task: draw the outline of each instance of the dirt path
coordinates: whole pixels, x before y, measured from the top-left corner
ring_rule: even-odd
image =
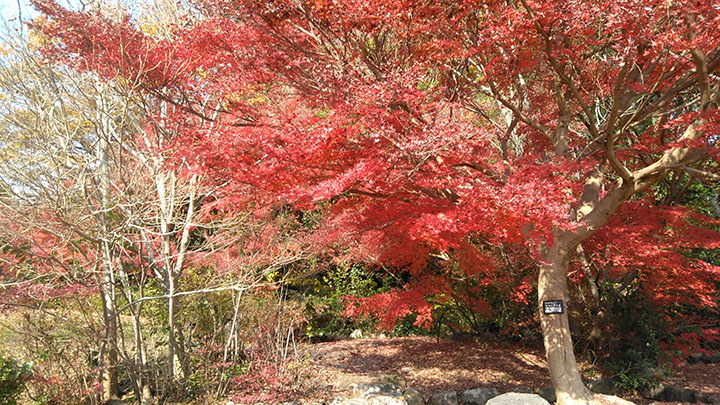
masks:
[[[401,388],[413,387],[427,396],[432,393],[449,390],[460,392],[476,387],[495,387],[502,391],[525,390],[551,386],[542,348],[520,345],[506,345],[494,342],[475,342],[461,343],[442,339],[439,344],[432,337],[406,337],[399,338],[357,339],[313,344],[309,348],[315,387],[312,400],[327,400],[346,392],[348,386],[354,382],[361,382],[370,378],[392,381]],[[669,383],[720,396],[720,364],[697,364],[680,367]],[[636,396],[628,398],[639,404],[648,404],[652,402]],[[586,373],[595,371],[588,366],[584,366]]]

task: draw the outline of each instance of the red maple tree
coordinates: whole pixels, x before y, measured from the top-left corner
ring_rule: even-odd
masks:
[[[292,203],[302,210],[321,206],[327,210],[326,220],[313,236],[318,243],[346,242],[366,259],[408,269],[413,277],[408,289],[385,296],[380,302],[390,307],[393,299],[405,302],[395,312],[403,313],[441,285],[427,274],[429,256],[459,255],[490,272],[497,269],[482,247],[505,244],[525,245],[538,266],[539,309],[543,300],[568,300],[567,273],[579,247],[591,254],[607,238],[622,238],[628,245],[602,260],[621,261],[629,248],[658,274],[697,274],[693,261],[653,247],[654,240],[637,234],[662,230],[647,224],[665,220],[684,227],[681,212],[671,209],[653,217],[648,206],[628,200],[653,192],[651,187],[673,172],[716,178],[720,49],[720,10],[716,1],[462,1],[204,0],[196,2],[203,19],[177,27],[172,40],[152,37],[139,30],[129,16],[120,23],[96,14],[67,11],[51,1],[34,1],[47,20],[41,27],[54,39],[46,49],[51,56],[108,78],[125,77],[136,89],[182,107],[183,136],[176,146],[177,154],[226,187],[226,204]],[[584,387],[575,359],[566,313],[547,315],[539,311],[550,371],[559,403],[591,403],[597,399]],[[719,235],[697,227],[692,229],[700,246],[714,247]],[[706,279],[718,278],[717,268],[699,264]],[[658,236],[669,247],[674,246],[672,231]],[[218,103],[200,103],[212,94]]]

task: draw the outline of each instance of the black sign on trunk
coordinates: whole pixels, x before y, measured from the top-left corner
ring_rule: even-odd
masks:
[[[543,310],[544,314],[560,314],[564,313],[564,304],[562,300],[550,300],[546,301],[543,301]]]

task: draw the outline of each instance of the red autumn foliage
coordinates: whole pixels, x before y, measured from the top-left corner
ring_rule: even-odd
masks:
[[[690,213],[680,208],[658,209],[630,199],[641,194],[652,200],[652,186],[672,172],[717,176],[718,69],[720,65],[720,11],[715,1],[465,1],[305,1],[205,0],[197,2],[205,17],[176,31],[172,41],[154,38],[137,29],[130,16],[117,23],[99,14],[66,11],[50,0],[34,1],[48,19],[36,25],[57,40],[47,47],[48,55],[107,77],[122,77],[132,82],[136,89],[183,107],[182,131],[173,151],[221,185],[229,206],[239,210],[266,204],[292,204],[299,209],[324,208],[327,215],[310,237],[317,246],[349,244],[358,258],[408,270],[413,280],[407,288],[369,299],[370,309],[390,323],[411,311],[420,311],[419,323],[426,323],[429,310],[420,299],[445,287],[431,265],[432,257],[452,257],[457,251],[465,273],[501,273],[508,268],[484,253],[484,247],[522,246],[534,268],[562,268],[549,285],[562,293],[570,257],[584,240],[593,259],[619,273],[637,267],[656,301],[710,304],[717,268],[682,256],[681,247],[717,248],[718,234],[684,221]],[[204,94],[215,94],[215,104],[198,104]]]
[[[654,207],[639,201],[630,203],[623,207],[619,215],[611,220],[606,227],[596,233],[585,245],[586,253],[596,264],[598,269],[608,269],[606,276],[612,279],[619,279],[628,272],[637,271],[648,296],[659,306],[686,305],[693,305],[713,308],[716,304],[716,284],[720,278],[720,268],[701,260],[688,257],[687,252],[694,248],[716,249],[720,247],[720,238],[717,231],[700,225],[718,227],[718,222],[697,214],[687,207]]]

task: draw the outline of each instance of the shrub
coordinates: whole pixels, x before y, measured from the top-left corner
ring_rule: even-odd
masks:
[[[25,363],[0,355],[0,403],[11,405],[15,405],[19,396],[25,388],[25,384],[32,374],[30,363]]]
[[[97,374],[89,362],[90,356],[100,338],[85,322],[87,318],[82,318],[81,312],[90,313],[87,307],[73,306],[69,302],[67,307],[63,307],[62,303],[56,303],[55,307],[47,306],[45,311],[23,311],[13,314],[14,325],[12,329],[6,327],[5,331],[9,331],[2,343],[5,352],[12,347],[13,355],[32,362],[32,379],[26,378],[25,395],[37,404],[58,404],[91,402],[95,395],[93,390]]]
[[[652,382],[653,376],[652,370],[657,368],[665,354],[663,346],[674,339],[671,333],[674,328],[671,319],[663,312],[663,308],[653,304],[639,284],[620,293],[612,288],[605,288],[600,308],[592,306],[571,313],[573,324],[580,334],[577,343],[586,348],[585,357],[604,366],[612,375],[619,388],[631,391]],[[600,331],[594,338],[589,336],[594,328]]]

